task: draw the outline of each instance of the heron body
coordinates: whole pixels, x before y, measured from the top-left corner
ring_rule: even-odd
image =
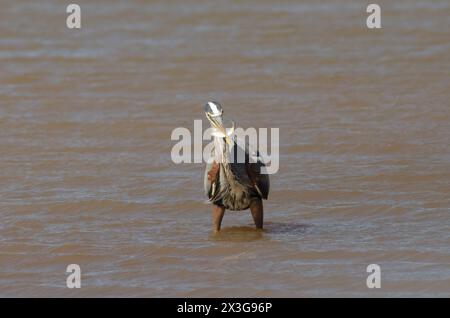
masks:
[[[269,181],[267,175],[261,175],[261,167],[264,164],[260,162],[252,163],[248,161],[248,153],[246,153],[246,163],[237,163],[236,161],[231,163],[218,163],[219,167],[218,174],[215,180],[208,180],[208,173],[215,163],[208,163],[206,167],[204,176],[205,192],[211,202],[217,205],[233,211],[238,211],[248,209],[252,200],[257,198],[262,199],[267,199],[269,188]],[[234,143],[234,147],[239,147],[239,151],[245,151]]]
[[[235,139],[230,138],[222,124],[222,117],[223,111],[221,106],[216,102],[208,102],[205,107],[205,113],[212,126],[218,132],[214,135],[214,145],[211,156],[211,162],[206,165],[204,177],[204,190],[209,200],[214,206],[213,211],[217,209],[220,219],[217,230],[219,230],[222,217],[225,209],[236,211],[244,210],[250,208],[254,217],[257,227],[262,227],[262,199],[268,199],[270,184],[268,174],[261,174],[261,169],[264,165],[257,150],[251,153],[249,144],[246,142],[244,148],[237,144]],[[260,217],[261,222],[256,222],[255,215],[259,219]],[[238,159],[244,159],[240,163]],[[256,223],[261,223],[260,226]]]

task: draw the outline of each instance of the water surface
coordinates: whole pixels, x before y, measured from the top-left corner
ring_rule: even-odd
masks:
[[[364,1],[195,1],[76,1],[82,8],[82,30],[68,30],[65,26],[65,5],[58,1],[40,0],[36,1],[2,1],[0,19],[0,296],[145,296],[248,296],[252,297],[343,296],[450,296],[450,89],[450,4],[447,0],[425,1],[378,1],[382,8],[382,30],[367,30]],[[202,118],[203,105],[209,98],[222,102],[227,116],[243,127],[280,127],[280,172],[271,177],[272,191],[265,205],[266,228],[263,233],[253,230],[249,212],[226,213],[223,233],[211,235],[210,207],[203,203],[203,164],[174,165],[170,159],[171,133],[175,127],[193,128],[193,120]],[[366,266],[374,262],[382,266],[382,289],[370,291],[366,286]],[[82,289],[66,289],[66,265],[78,263],[82,270]]]

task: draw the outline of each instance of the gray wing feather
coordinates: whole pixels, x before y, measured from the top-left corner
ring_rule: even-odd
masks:
[[[265,163],[261,159],[258,149],[251,151],[251,147],[246,139],[245,146],[245,150],[238,146],[238,151],[244,151],[247,162],[249,159],[249,152],[253,152],[258,158],[256,162],[251,162],[247,163],[247,173],[250,173],[249,177],[251,181],[263,199],[267,199],[269,194],[270,189],[270,185],[269,174],[261,174],[261,167],[265,167]]]
[[[267,174],[260,174],[260,178],[258,184],[258,186],[263,198],[267,200],[268,198],[269,193],[270,189],[270,182],[269,175]]]
[[[250,177],[256,188],[259,193],[263,199],[267,199],[269,194],[270,188],[270,180],[268,174],[262,174],[261,171],[261,167],[265,166],[266,165],[262,162],[258,160],[258,162],[254,163],[249,163],[248,166]]]

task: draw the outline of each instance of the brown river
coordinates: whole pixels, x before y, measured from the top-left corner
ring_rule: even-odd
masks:
[[[81,30],[66,28],[66,3],[57,0],[15,1],[0,1],[0,297],[118,297],[340,297],[450,297],[450,2],[446,0],[377,1],[382,10],[382,29],[366,28],[366,2],[354,0],[302,1],[185,1],[72,1],[81,5]],[[224,106],[226,116],[242,127],[279,127],[280,170],[271,176],[271,192],[265,204],[265,231],[255,231],[249,211],[226,212],[221,233],[212,234],[210,206],[204,204],[203,181],[204,164],[174,164],[171,159],[171,131],[177,127],[193,128],[193,119],[204,119],[203,106],[207,100],[217,100]],[[77,263],[81,269],[81,289],[70,289],[66,285],[66,266]],[[366,284],[368,264],[379,264],[381,271],[381,288],[369,289]]]

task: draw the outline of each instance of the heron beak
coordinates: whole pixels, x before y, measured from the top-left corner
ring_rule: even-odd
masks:
[[[233,135],[235,128],[235,124],[233,120],[232,122],[232,129],[231,127],[228,131],[223,125],[221,127],[225,133],[225,139],[228,144],[229,145],[233,144],[231,139],[230,136]]]

